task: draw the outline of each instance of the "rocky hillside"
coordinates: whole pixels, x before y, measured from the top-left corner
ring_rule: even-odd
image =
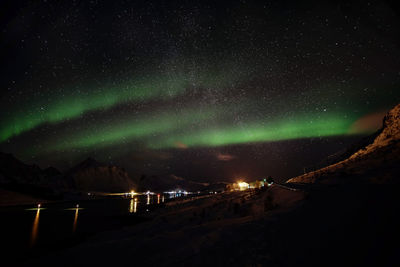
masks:
[[[380,129],[372,143],[354,153],[349,157],[337,163],[313,172],[308,173],[288,180],[289,183],[312,183],[316,182],[327,183],[333,183],[355,181],[362,181],[378,183],[399,183],[398,177],[400,173],[400,104],[395,107],[384,117],[382,130]]]
[[[88,158],[76,166],[72,168],[66,173],[66,177],[72,180],[74,184],[75,189],[79,191],[102,192],[127,192],[131,190],[136,189],[136,185],[129,176],[127,172],[123,169],[119,167],[107,165],[99,162],[91,158]]]

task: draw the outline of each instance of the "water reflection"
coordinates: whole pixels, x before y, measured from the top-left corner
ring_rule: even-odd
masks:
[[[36,243],[38,232],[39,221],[40,209],[40,205],[38,205],[38,206],[35,218],[33,223],[31,236],[31,240],[30,245],[32,246]]]
[[[164,194],[162,197],[162,202],[164,202],[165,201]]]
[[[134,207],[134,201],[132,198],[130,201],[129,212],[132,213],[133,213]]]
[[[134,213],[136,213],[137,209],[137,198],[135,198],[134,205]]]
[[[137,211],[137,198],[133,199],[131,199],[130,202],[129,212],[132,213],[136,213]]]
[[[160,204],[160,194],[158,194],[157,197],[157,204]]]
[[[150,195],[148,193],[147,198],[147,203],[145,204],[149,205],[150,203]]]
[[[73,233],[75,233],[77,227],[77,223],[79,208],[78,204],[75,210],[75,213],[73,227]]]

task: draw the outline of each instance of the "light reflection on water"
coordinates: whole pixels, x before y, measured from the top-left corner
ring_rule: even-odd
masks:
[[[40,208],[37,208],[37,210],[33,224],[32,228],[30,244],[32,246],[34,246],[36,242],[38,233],[39,219],[40,212]]]
[[[25,209],[29,211],[26,231],[22,236],[21,242],[26,248],[30,247],[33,249],[37,248],[42,242],[46,243],[47,241],[59,236],[66,236],[65,238],[75,237],[80,234],[92,231],[90,224],[88,222],[93,222],[94,218],[100,214],[103,216],[103,208],[107,206],[107,211],[111,214],[127,214],[127,210],[132,215],[142,212],[149,211],[151,207],[155,208],[154,204],[160,206],[176,196],[173,194],[156,194],[152,195],[137,194],[126,199],[125,195],[121,198],[114,198],[105,200],[101,199],[97,201],[91,201],[85,202],[85,208],[81,208],[78,203],[67,208],[64,203],[60,204],[52,204],[47,207],[43,207],[39,206]],[[57,229],[57,233],[53,233],[52,227],[46,227],[48,218],[56,220],[58,225],[63,227]],[[65,215],[57,211],[62,209],[66,210]],[[88,212],[79,212],[84,209],[88,209]],[[51,209],[45,212],[44,216],[42,210]],[[79,228],[77,230],[79,216]],[[39,234],[39,222],[41,230]],[[42,218],[39,217],[42,212]],[[72,216],[72,211],[75,213]]]
[[[75,211],[74,220],[72,229],[72,233],[75,233],[77,228],[77,223],[79,212],[79,210],[83,210],[85,208],[80,208],[79,205],[78,203],[75,207],[76,208],[70,208],[64,209],[70,211]]]
[[[142,197],[146,199],[139,198],[145,201],[146,205],[150,205],[155,204],[155,203],[160,204],[165,202],[165,196],[162,194],[157,194],[157,196],[153,196],[149,194],[146,194],[146,195]],[[129,209],[128,207],[129,213],[135,213],[137,212],[138,204],[139,203],[138,198],[133,198],[134,197],[132,197],[129,202]]]
[[[134,207],[134,199],[131,199],[130,201],[129,212],[132,213],[133,213]]]
[[[75,211],[74,221],[73,226],[73,233],[75,233],[77,227],[77,223],[79,208],[77,207]]]
[[[145,205],[149,206],[156,203],[159,204],[163,203],[169,199],[175,197],[173,196],[161,194],[157,194],[157,200],[155,194],[153,198],[153,196],[149,194],[145,196],[132,197],[129,201],[129,213],[137,213],[139,208],[139,200],[141,200],[142,204],[147,203]],[[39,237],[39,235],[46,233],[46,229],[42,229],[44,233],[39,233],[39,229],[40,211],[47,208],[43,208],[38,205],[38,206],[34,208],[29,208],[25,210],[35,211],[35,216],[31,227],[29,243],[31,247],[37,246]],[[72,228],[71,230],[69,222],[69,230],[65,229],[70,233],[77,233],[77,226],[79,214],[79,211],[83,209],[78,204],[74,207],[66,208],[64,210],[74,211],[74,216]],[[80,228],[85,229],[86,225],[81,221],[80,224]],[[67,220],[71,220],[70,214]],[[126,208],[126,201],[124,205]],[[144,209],[148,211],[148,208]]]
[[[133,212],[136,213],[137,209],[137,198],[135,198],[134,204],[134,208]]]
[[[136,213],[137,211],[137,198],[133,199],[133,197],[130,201],[129,212],[132,213]]]

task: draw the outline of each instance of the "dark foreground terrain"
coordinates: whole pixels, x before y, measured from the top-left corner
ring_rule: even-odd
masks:
[[[399,266],[400,262],[399,227],[400,223],[397,205],[400,197],[398,185],[349,184],[345,185],[289,185],[289,188],[275,185],[266,190],[224,193],[195,199],[169,203],[166,207],[149,215],[150,221],[145,222],[115,230],[100,233],[71,248],[60,250],[44,256],[39,255],[17,265],[30,266],[216,266],[341,266],[345,265],[358,266]]]

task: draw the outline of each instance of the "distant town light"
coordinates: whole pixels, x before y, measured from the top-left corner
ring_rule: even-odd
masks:
[[[249,184],[245,182],[238,182],[239,189],[240,191],[247,190],[249,188]]]

